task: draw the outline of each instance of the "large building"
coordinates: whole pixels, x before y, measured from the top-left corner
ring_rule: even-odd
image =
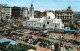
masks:
[[[24,18],[28,17],[28,8],[26,7],[21,7],[20,10],[21,17],[25,17]]]
[[[0,20],[1,22],[2,12],[2,5],[0,3]]]
[[[37,10],[35,10],[34,13],[34,17],[36,18],[40,18],[41,17],[41,13],[43,13]]]
[[[72,11],[70,6],[66,9],[68,10],[55,10],[55,15],[57,19],[62,19],[62,21],[66,27],[67,26],[73,25],[73,11]]]
[[[80,12],[73,12],[74,21],[80,21]]]
[[[34,18],[34,8],[32,3],[31,6],[29,9],[29,16],[30,18]]]
[[[23,22],[23,26],[33,27],[34,28],[39,28],[37,27],[42,28],[43,28],[55,30],[63,30],[64,28],[64,24],[62,24],[62,20],[60,19],[56,19],[54,14],[52,12],[48,12],[48,10],[46,16],[41,18],[35,18],[34,15],[34,10],[32,6],[33,6],[31,3],[31,7],[30,10],[32,8],[33,11],[30,11],[29,15],[30,14],[29,18],[30,19]]]
[[[11,7],[7,6],[3,6],[2,11],[3,15],[2,13],[2,20],[6,21],[11,18]]]
[[[80,27],[80,12],[73,12],[74,20],[74,27],[77,27],[75,28]],[[80,29],[79,28],[79,30],[80,30]]]
[[[12,7],[12,11],[11,15],[12,13],[12,18],[17,18],[21,17],[20,11],[20,7]]]

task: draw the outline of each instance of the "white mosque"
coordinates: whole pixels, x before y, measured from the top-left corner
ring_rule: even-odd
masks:
[[[32,3],[30,8],[29,15],[29,19],[23,22],[23,26],[33,27],[38,28],[36,27],[42,28],[51,29],[55,30],[55,29],[59,30],[63,30],[64,28],[64,24],[63,24],[61,19],[56,19],[54,14],[51,12],[49,12],[47,11],[46,17],[38,18],[34,18],[34,8]]]

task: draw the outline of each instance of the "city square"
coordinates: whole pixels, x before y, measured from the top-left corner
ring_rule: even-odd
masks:
[[[52,0],[48,1],[48,0],[44,2],[45,1],[40,1],[40,3],[42,3],[44,3],[42,8],[42,4],[40,5],[36,5],[39,4],[39,1],[39,0],[37,1],[33,0],[27,1],[27,5],[28,4],[30,5],[25,6],[25,3],[24,3],[20,5],[20,4],[22,2],[20,1],[16,0],[18,1],[14,2],[13,2],[11,6],[11,1],[8,0],[4,2],[0,2],[0,46],[1,44],[0,49],[0,51],[80,51],[80,10],[77,9],[79,9],[76,5],[74,6],[73,7],[74,3],[74,2],[78,4],[79,4],[80,1],[69,1],[66,2],[62,0],[63,1],[57,1],[59,0],[53,1]],[[50,9],[55,3],[59,3],[58,2],[65,6],[66,5],[66,9],[65,7],[62,8],[62,7],[58,7],[59,8],[60,8],[62,9]],[[41,6],[42,9],[44,9],[44,11],[38,8],[36,7]],[[61,6],[56,4],[55,7],[52,8],[57,8],[57,5],[58,6]],[[44,8],[46,6],[49,8],[45,9]],[[17,5],[13,4],[13,3],[16,3],[17,2],[17,3]],[[69,3],[67,6],[65,3]],[[46,3],[50,3],[49,5]],[[24,1],[26,0],[22,1],[23,2],[26,2]],[[9,3],[7,2],[9,1]],[[20,2],[19,4],[18,2]]]

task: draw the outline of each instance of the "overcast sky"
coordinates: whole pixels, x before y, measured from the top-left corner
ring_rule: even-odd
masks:
[[[80,10],[80,0],[33,0],[34,8],[37,9],[42,9],[40,10],[49,9],[54,10],[58,10],[61,9],[59,10],[66,9],[67,9],[68,6],[71,6],[72,10]],[[10,6],[14,6],[27,7],[29,8],[32,1],[32,0],[0,0],[0,4],[8,4]]]

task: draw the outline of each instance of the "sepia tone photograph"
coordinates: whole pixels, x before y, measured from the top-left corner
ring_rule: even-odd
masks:
[[[80,51],[80,0],[0,0],[0,51]]]

